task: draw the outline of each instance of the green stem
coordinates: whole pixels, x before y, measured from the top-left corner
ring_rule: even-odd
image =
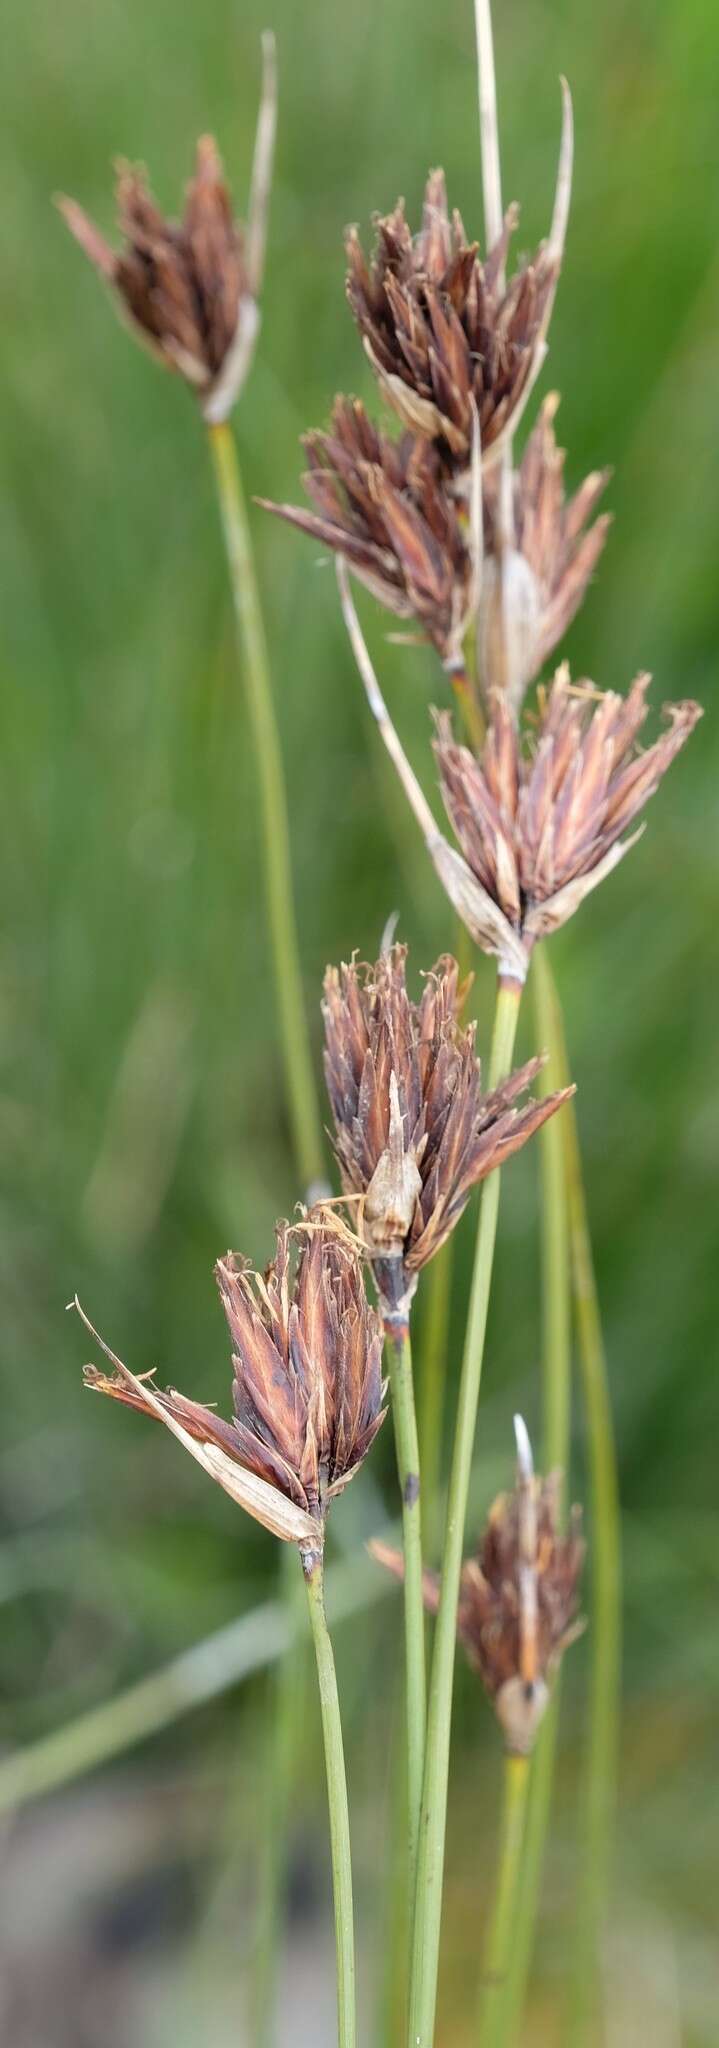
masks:
[[[426,1713],[425,1632],[423,1597],[419,1450],[415,1409],[410,1338],[407,1325],[393,1332],[391,1325],[387,1333],[387,1359],[392,1402],[398,1472],[401,1490],[404,1562],[404,1610],[406,1677],[407,1754],[409,1852],[408,1857],[409,1897],[413,1898],[424,1766]]]
[[[557,1673],[553,1693],[541,1728],[531,1769],[529,1798],[510,1960],[504,1987],[498,1999],[490,2048],[507,2048],[519,2038],[519,2028],[531,1958],[539,1904],[540,1888],[551,1801],[557,1742],[561,1673]]]
[[[498,1876],[494,1907],[483,1961],[479,2024],[480,2048],[494,2048],[497,2021],[515,1936],[515,1921],[521,1874],[530,1772],[529,1757],[507,1754],[504,1761],[502,1818]]]
[[[571,1412],[571,1275],[565,1165],[565,1120],[568,1113],[565,1107],[557,1116],[549,1118],[540,1132],[542,1313],[543,1433],[543,1462],[546,1470],[560,1469],[566,1482]],[[548,1095],[566,1085],[565,1069],[557,1034],[556,997],[545,952],[540,948],[535,953],[531,975],[537,1049],[548,1054],[539,1082],[541,1093]]]
[[[338,2022],[338,2048],[356,2048],[354,1931],[349,1817],[341,1724],[334,1658],[325,1613],[323,1565],[321,1559],[315,1557],[304,1567],[312,1632],[316,1656],[325,1756],[330,1827],[337,1968]]]
[[[565,1476],[568,1460],[571,1410],[571,1270],[565,1174],[564,1124],[569,1112],[567,1107],[544,1125],[540,1134],[543,1424],[543,1462],[546,1470],[559,1469]],[[497,2004],[491,2048],[502,2048],[512,2038],[521,2014],[533,1947],[556,1752],[557,1694],[540,1735],[532,1775],[531,1798],[511,1957],[505,1989]],[[566,1069],[557,1035],[556,997],[544,949],[536,949],[531,974],[537,1048],[548,1053],[540,1085],[546,1094],[566,1085]]]
[[[275,2037],[275,2013],[280,1945],[284,1918],[290,1804],[297,1757],[297,1731],[303,1720],[306,1645],[297,1638],[295,1604],[295,1565],[291,1546],[281,1545],[281,1593],[291,1635],[289,1648],[265,1682],[268,1713],[266,1749],[263,1767],[265,1781],[261,1836],[261,1860],[257,1918],[257,1934],[252,1987],[255,2048],[271,2048]]]
[[[594,2014],[599,2010],[599,1954],[610,1876],[617,1779],[621,1666],[621,1528],[617,1464],[607,1368],[592,1255],[576,1116],[572,1104],[566,1114],[563,1132],[579,1360],[587,1418],[590,1484],[592,1608],[589,1736],[584,1801],[583,1856],[574,1962],[571,2040],[575,2048],[592,2036]],[[565,1072],[567,1064],[561,1013],[557,1002],[558,1028]]]
[[[207,429],[215,473],[239,639],[243,655],[248,707],[252,729],[260,794],[266,892],[288,1105],[297,1164],[304,1188],[323,1178],[324,1168],[321,1126],[307,1030],[294,909],[285,781],[272,695],[266,641],[250,535],[234,440],[230,426],[226,422]]]
[[[431,1263],[423,1290],[423,1319],[420,1358],[419,1434],[423,1497],[423,1529],[427,1555],[433,1555],[439,1540],[440,1491],[443,1411],[447,1377],[448,1332],[453,1264],[453,1241],[450,1237]]]
[[[460,1385],[454,1450],[450,1475],[441,1590],[431,1674],[424,1787],[418,1859],[410,2001],[409,2048],[431,2048],[434,2035],[440,1937],[456,1625],[464,1535],[500,1193],[500,1175],[497,1170],[487,1178],[482,1193],[473,1278]],[[510,1069],[521,991],[514,981],[499,982],[490,1064],[489,1088],[495,1088]]]

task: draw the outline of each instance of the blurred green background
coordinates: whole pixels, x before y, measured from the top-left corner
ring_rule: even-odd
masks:
[[[0,1744],[5,1755],[46,1735],[274,1594],[278,1552],[154,1430],[82,1393],[86,1337],[63,1307],[74,1289],[127,1361],[206,1399],[226,1397],[229,1358],[211,1262],[229,1243],[265,1261],[275,1218],[295,1202],[259,882],[256,794],[209,463],[191,398],[130,345],[50,204],[62,187],[111,228],[111,157],[145,160],[164,207],[176,208],[199,131],[216,132],[242,213],[248,185],[265,5],[9,0],[0,91],[5,293],[0,335],[3,447],[0,1020],[2,1351]],[[653,805],[643,843],[554,944],[575,1074],[620,1449],[626,1581],[619,1838],[606,1964],[608,2045],[709,2048],[719,2033],[715,1913],[718,1831],[716,1203],[719,1127],[716,1045],[717,817],[716,637],[719,18],[710,0],[570,7],[565,0],[511,0],[496,21],[505,193],[523,204],[519,246],[532,247],[550,218],[563,70],[575,93],[578,161],[567,255],[542,388],[558,386],[569,483],[609,461],[614,524],[601,569],[567,647],[577,669],[621,688],[640,665],[655,671],[654,701],[692,694],[709,713]],[[1,2030],[10,2048],[127,2048],[255,2040],[245,2009],[261,1881],[268,1682],[262,1674],[2,1823]],[[248,489],[280,498],[296,494],[301,429],[324,421],[336,388],[375,398],[343,297],[342,228],[405,195],[415,220],[427,167],[441,160],[469,228],[481,228],[470,0],[345,9],[275,0],[281,87],[279,146],[260,351],[235,425]],[[373,957],[387,913],[397,907],[418,970],[451,941],[447,909],[371,732],[338,617],[334,579],[307,542],[256,512],[254,528],[290,793],[295,881],[306,989],[317,1061],[323,965],[356,947]],[[400,1694],[400,1610],[395,1592],[336,1630],[353,1802],[364,2043],[374,2042],[380,1936],[388,1905],[388,1834]],[[478,1945],[491,1891],[500,1749],[489,1711],[464,1666],[459,1670],[441,2031],[444,2048],[470,2041]],[[289,1907],[276,2040],[328,2046],[335,2036],[321,1754],[314,1698],[298,1651]],[[537,1159],[531,1148],[507,1176],[483,1403],[474,1526],[510,1469],[512,1407],[538,1428]],[[589,1641],[567,1661],[560,1772],[524,2044],[567,2042],[564,1988],[571,1955]],[[440,691],[429,654],[382,645],[383,620],[366,607],[386,688],[414,762],[430,778],[426,703]],[[332,1521],[332,1556],[352,1552],[394,1506],[390,1431]],[[492,976],[483,962],[476,983],[481,1044],[486,1049]],[[585,1491],[585,1437],[577,1402],[572,1491]],[[451,1405],[464,1302],[459,1278],[452,1296]]]

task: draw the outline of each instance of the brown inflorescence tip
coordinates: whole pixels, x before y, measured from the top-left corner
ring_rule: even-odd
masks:
[[[154,203],[144,170],[122,163],[118,167],[116,193],[122,246],[116,251],[76,201],[60,196],[57,203],[68,227],[102,279],[110,286],[117,308],[139,339],[165,367],[180,373],[197,394],[207,423],[218,424],[228,417],[250,367],[259,321],[257,302],[261,285],[275,134],[276,90],[274,37],[263,36],[263,80],[247,229],[235,220],[217,146],[212,136],[202,136],[197,144],[195,173],[187,188],[182,221],[168,220]]]
[[[447,663],[459,658],[472,599],[472,563],[466,525],[457,502],[446,486],[440,455],[433,443],[409,432],[394,440],[374,427],[360,401],[340,397],[335,402],[329,432],[313,432],[303,439],[308,465],[303,481],[315,510],[263,500],[257,501],[347,561],[356,577],[398,618],[414,622]]]
[[[349,302],[368,356],[385,396],[409,429],[441,444],[453,464],[469,464],[475,413],[478,418],[483,454],[497,446],[511,427],[531,383],[556,284],[560,255],[550,240],[505,283],[506,253],[519,216],[516,206],[508,210],[500,237],[482,261],[476,243],[468,240],[459,212],[449,212],[443,171],[434,170],[427,181],[421,230],[412,235],[401,199],[391,214],[376,220],[376,250],[368,261],[355,227],[347,235]]]
[[[393,944],[373,966],[352,963],[327,970],[324,995],[325,1069],[334,1124],[336,1152],[346,1195],[357,1197],[357,1226],[371,1260],[386,1322],[404,1315],[419,1272],[442,1246],[464,1209],[473,1186],[514,1154],[565,1099],[565,1093],[522,1101],[541,1063],[535,1059],[512,1074],[494,1093],[483,1095],[473,1025],[463,1029],[459,1020],[463,994],[456,961],[444,955],[426,977],[420,1001],[412,1001],[406,987],[406,948]]]
[[[520,1417],[515,1419],[519,1452],[516,1487],[495,1499],[476,1555],[465,1562],[462,1570],[456,1631],[472,1667],[478,1672],[497,1714],[508,1750],[518,1754],[529,1754],[548,1703],[552,1679],[565,1650],[585,1625],[578,1617],[579,1584],[584,1555],[580,1508],[572,1508],[566,1532],[561,1531],[559,1510],[561,1474],[555,1473],[544,1479],[534,1477],[528,1440]],[[404,1574],[403,1554],[375,1541],[368,1547],[379,1563],[401,1580]],[[425,1606],[436,1614],[440,1596],[440,1575],[427,1569],[423,1579]]]
[[[489,951],[501,951],[503,935],[508,955],[518,942],[528,962],[534,943],[563,924],[589,892],[614,868],[638,836],[622,837],[656,789],[701,716],[701,707],[690,701],[666,707],[667,728],[645,752],[636,746],[647,713],[646,694],[650,678],[640,674],[625,699],[585,681],[572,686],[567,665],[561,666],[548,689],[539,691],[537,718],[521,733],[504,694],[495,693],[485,743],[478,757],[455,739],[449,714],[438,717],[435,747],[444,802],[462,852],[448,867],[445,887],[478,943]]]
[[[83,1317],[113,1366],[111,1375],[86,1367],[86,1384],[164,1422],[198,1461],[240,1505],[281,1539],[298,1543],[306,1565],[312,1566],[322,1549],[327,1507],[358,1470],[384,1418],[381,1366],[382,1332],[379,1317],[367,1302],[360,1256],[349,1231],[324,1209],[306,1214],[297,1225],[278,1224],[275,1257],[263,1276],[228,1254],[216,1266],[216,1277],[233,1347],[233,1419],[227,1423],[208,1408],[171,1391],[161,1394],[148,1377],[135,1376],[108,1349]]]

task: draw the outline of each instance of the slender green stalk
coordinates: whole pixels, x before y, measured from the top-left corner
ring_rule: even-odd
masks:
[[[302,1725],[306,1645],[298,1639],[295,1624],[296,1585],[294,1557],[290,1546],[282,1545],[280,1563],[281,1589],[292,1637],[288,1650],[265,1680],[268,1715],[264,1778],[264,1807],[261,1830],[261,1860],[257,1912],[257,1933],[252,1986],[253,2018],[253,2042],[256,2048],[271,2048],[275,2037],[275,2014],[279,1955],[284,1919],[289,1812],[297,1754],[297,1729]]]
[[[408,1814],[409,1851],[408,1856],[409,1896],[413,1899],[424,1766],[426,1715],[425,1630],[423,1602],[419,1448],[416,1421],[409,1326],[404,1325],[396,1330],[388,1328],[386,1349],[393,1413],[398,1471],[401,1491],[404,1563],[404,1603],[406,1686]]]
[[[423,1320],[419,1362],[419,1433],[423,1499],[422,1518],[425,1549],[428,1556],[433,1556],[439,1539],[442,1425],[447,1374],[448,1329],[453,1265],[453,1241],[450,1237],[431,1263],[423,1288]]]
[[[588,1223],[575,1108],[571,1101],[556,1120],[561,1137],[578,1353],[588,1424],[592,1539],[591,1546],[592,1597],[590,1721],[584,1804],[583,1849],[573,1973],[570,2038],[574,2048],[590,2038],[598,2005],[598,1950],[609,1879],[616,1782],[621,1641],[621,1602],[620,1518],[616,1460],[606,1365]],[[510,2042],[519,2023],[537,1913],[544,1846],[548,1824],[557,1736],[558,1687],[541,1734],[533,1771],[518,1921],[500,2043]],[[562,1087],[570,1080],[561,1005],[544,949],[535,957],[534,974],[545,999],[540,1038],[550,1051],[551,1086]],[[564,1403],[555,1396],[548,1403],[547,1432],[549,1460],[567,1461],[561,1450],[559,1420]]]
[[[460,1385],[455,1441],[449,1485],[441,1591],[431,1672],[425,1775],[417,1875],[410,1999],[409,2048],[431,2048],[434,2035],[440,1937],[456,1625],[464,1533],[499,1204],[500,1174],[496,1170],[485,1182],[482,1194],[472,1287]],[[496,1087],[511,1065],[521,992],[516,982],[499,980],[490,1065],[489,1088]]]
[[[325,1613],[323,1568],[321,1559],[315,1557],[305,1571],[310,1618],[316,1656],[325,1756],[330,1827],[337,1967],[338,2023],[338,2048],[356,2048],[354,1930],[349,1819],[340,1710],[333,1653]]]
[[[248,707],[252,729],[260,793],[266,894],[289,1113],[298,1168],[305,1189],[324,1176],[322,1134],[308,1037],[295,922],[285,782],[271,688],[266,641],[250,535],[234,439],[228,423],[207,427],[215,472],[239,638],[243,655]]]
[[[621,1671],[621,1532],[617,1463],[609,1387],[589,1229],[576,1115],[571,1104],[563,1131],[579,1361],[587,1418],[590,1481],[592,1602],[590,1723],[584,1801],[583,1852],[574,1961],[571,2039],[575,2048],[591,2037],[594,2014],[599,2010],[599,1949],[609,1887],[617,1776]],[[557,1029],[564,1070],[568,1069],[561,1014],[557,1001]]]
[[[564,1121],[570,1112],[566,1105],[540,1132],[542,1315],[543,1457],[544,1469],[566,1472],[569,1444],[571,1397],[571,1271],[565,1176]],[[531,1959],[550,1806],[556,1748],[557,1693],[540,1735],[532,1775],[530,1807],[515,1918],[514,1936],[506,1984],[496,2002],[490,2048],[503,2048],[512,2038],[521,2013]],[[546,1094],[566,1085],[566,1069],[557,1040],[555,995],[545,952],[539,948],[534,957],[531,976],[537,1048],[548,1053],[540,1084]]]
[[[407,1794],[406,1775],[401,1765],[405,1733],[403,1715],[400,1742],[399,1716],[393,1711],[390,1737],[385,1764],[389,1821],[384,1859],[384,1873],[377,1924],[383,1952],[382,1966],[379,1975],[375,2037],[378,2048],[395,2048],[404,2038],[407,2011],[409,1928],[409,1897],[407,1859]]]
[[[481,2048],[494,2048],[496,2022],[500,2009],[515,1933],[515,1921],[520,1882],[530,1774],[530,1758],[506,1753],[504,1761],[501,1833],[498,1876],[494,1907],[483,1962],[480,1993],[479,2036]]]
[[[571,1395],[571,1272],[566,1184],[564,1120],[568,1113],[566,1106],[558,1115],[549,1119],[540,1132],[541,1204],[543,1435],[543,1462],[546,1470],[560,1469],[565,1481],[570,1431]],[[565,1086],[565,1065],[557,1039],[556,999],[546,955],[541,947],[535,953],[531,975],[537,1049],[548,1054],[538,1087],[546,1095]]]
[[[520,2039],[520,2023],[531,1958],[539,1904],[540,1888],[549,1819],[557,1743],[561,1676],[558,1672],[554,1685],[553,1693],[539,1736],[531,1770],[528,1807],[523,1845],[520,1879],[509,1965],[504,1986],[499,1997],[487,2048],[508,2048]]]

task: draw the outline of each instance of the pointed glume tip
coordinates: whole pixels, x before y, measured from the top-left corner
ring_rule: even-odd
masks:
[[[520,1414],[515,1414],[513,1418],[518,1465],[521,1476],[525,1478],[532,1478],[534,1469],[531,1444],[526,1424]]]

